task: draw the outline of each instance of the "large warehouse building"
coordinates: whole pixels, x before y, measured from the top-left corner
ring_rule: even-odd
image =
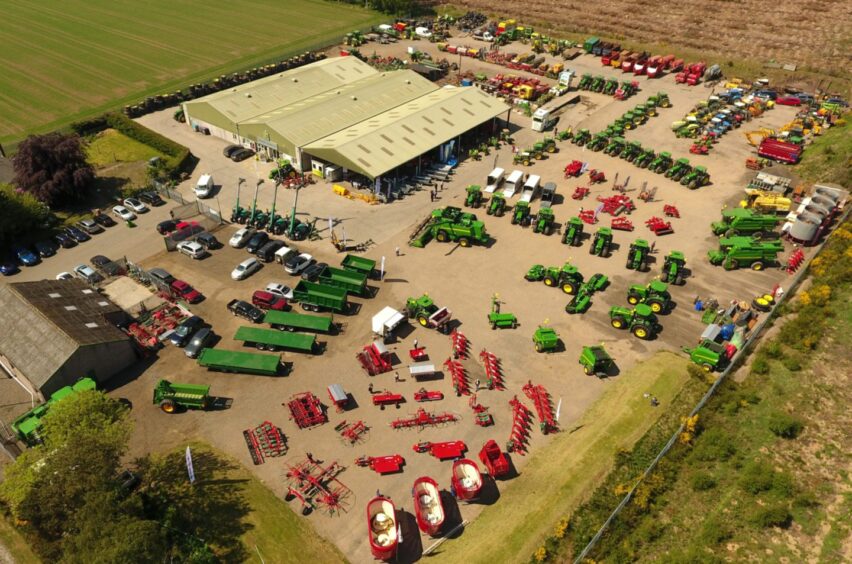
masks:
[[[325,177],[353,172],[373,181],[383,176],[398,174],[401,167],[418,165],[422,162],[443,162],[460,151],[467,136],[493,133],[503,126],[497,119],[499,115],[508,120],[510,108],[501,101],[471,87],[440,87],[411,70],[380,72],[357,58],[349,56],[328,59],[184,103],[184,110],[189,126],[218,136],[232,143],[248,146],[270,158],[287,158],[301,171],[312,170]]]
[[[3,371],[12,376],[32,393],[45,399],[61,387],[72,384],[82,377],[90,377],[101,383],[136,361],[137,357],[129,337],[115,326],[127,318],[127,314],[106,298],[81,281],[75,280],[48,280],[0,285],[0,365]]]

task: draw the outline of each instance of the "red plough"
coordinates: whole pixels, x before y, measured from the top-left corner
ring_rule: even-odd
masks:
[[[394,455],[382,456],[378,457],[362,456],[355,460],[355,464],[361,467],[368,467],[372,470],[380,474],[395,473],[400,471],[406,460],[399,453]]]
[[[309,391],[292,396],[287,405],[291,414],[291,418],[301,430],[303,429],[326,423],[327,418],[319,399]]]
[[[529,439],[529,427],[532,416],[530,411],[515,395],[509,403],[513,411],[513,421],[507,448],[507,452],[517,452],[520,454],[526,454],[526,445]]]
[[[413,445],[413,450],[418,453],[429,453],[440,460],[445,460],[458,458],[463,455],[467,448],[462,440],[434,443],[427,441],[420,442]]]
[[[575,200],[581,200],[588,196],[591,190],[587,187],[576,186],[574,191],[571,197]]]
[[[385,389],[383,392],[372,395],[372,405],[379,406],[383,411],[387,405],[395,405],[398,409],[400,404],[405,402],[405,399],[403,395],[397,393],[393,393]]]
[[[529,381],[522,389],[527,397],[532,400],[540,421],[540,428],[543,434],[548,434],[558,430],[558,424],[554,416],[550,396],[546,389],[541,385],[534,385]]]
[[[665,204],[663,209],[665,216],[669,217],[680,218],[680,214],[678,208],[673,205]]]
[[[378,342],[374,342],[369,345],[364,346],[362,350],[355,355],[357,359],[368,375],[373,376],[391,371],[392,367],[390,353],[382,343]]]
[[[351,445],[365,440],[369,427],[361,420],[351,423],[343,421],[334,428],[340,433],[341,437]]]
[[[439,391],[431,391],[421,388],[414,395],[415,401],[420,402],[438,401],[444,399],[444,394]]]
[[[452,343],[453,353],[454,358],[459,359],[466,359],[468,356],[469,342],[464,334],[456,330],[454,330],[450,335]]]
[[[618,194],[608,197],[599,196],[597,200],[603,204],[602,211],[611,215],[616,216],[622,213],[629,213],[637,208],[630,197],[623,194]]]
[[[468,380],[467,373],[463,365],[458,361],[450,359],[447,359],[443,365],[451,375],[455,392],[458,396],[471,394]]]
[[[274,425],[269,421],[265,421],[257,427],[243,431],[244,438],[255,466],[264,463],[266,458],[285,456],[288,450],[286,438],[281,429]]]
[[[336,478],[345,468],[334,461],[325,467],[321,466],[309,453],[306,459],[294,465],[289,465],[286,474],[286,478],[289,483],[285,500],[299,499],[303,506],[302,515],[307,515],[314,509],[319,507],[323,508],[331,514],[345,512],[348,507],[348,500],[351,496],[351,491]]]
[[[617,230],[629,231],[633,231],[634,227],[633,223],[625,217],[614,217],[611,222],[611,228]]]
[[[480,352],[479,358],[484,367],[486,377],[485,384],[488,389],[504,390],[505,389],[500,361],[496,355],[484,349]]]
[[[400,429],[417,428],[422,429],[429,426],[437,426],[449,423],[457,422],[459,418],[454,414],[446,412],[442,413],[434,413],[426,411],[420,407],[414,416],[407,418],[402,418],[392,421],[390,425],[394,429]]]
[[[666,221],[659,217],[653,216],[645,222],[647,227],[656,235],[659,236],[673,233],[671,222]]]

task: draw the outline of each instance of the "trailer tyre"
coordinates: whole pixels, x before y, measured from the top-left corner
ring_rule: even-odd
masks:
[[[170,399],[165,399],[160,402],[159,406],[163,412],[171,414],[176,411],[176,405],[174,401]]]

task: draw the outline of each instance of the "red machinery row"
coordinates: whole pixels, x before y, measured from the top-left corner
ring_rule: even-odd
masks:
[[[543,434],[548,434],[558,430],[558,422],[554,416],[552,404],[550,396],[545,387],[541,385],[535,385],[529,380],[522,388],[523,391],[528,398],[532,400],[540,422],[540,428]]]

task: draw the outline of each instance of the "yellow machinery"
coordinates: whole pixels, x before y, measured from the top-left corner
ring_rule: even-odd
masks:
[[[745,189],[746,199],[740,202],[740,207],[747,208],[763,213],[788,213],[793,205],[792,200],[778,193],[765,191],[756,189]]]
[[[513,89],[514,96],[525,100],[531,100],[534,90],[531,85],[523,84],[519,84],[521,85],[516,85]]]
[[[761,142],[764,138],[768,138],[775,137],[776,133],[773,129],[761,128],[760,129],[744,133],[750,145],[755,147],[759,146]]]
[[[346,187],[336,184],[334,184],[332,188],[333,192],[337,195],[345,197],[348,199],[356,199],[361,200],[371,205],[378,204],[379,202],[378,198],[372,193],[367,194],[355,193],[349,191]]]

